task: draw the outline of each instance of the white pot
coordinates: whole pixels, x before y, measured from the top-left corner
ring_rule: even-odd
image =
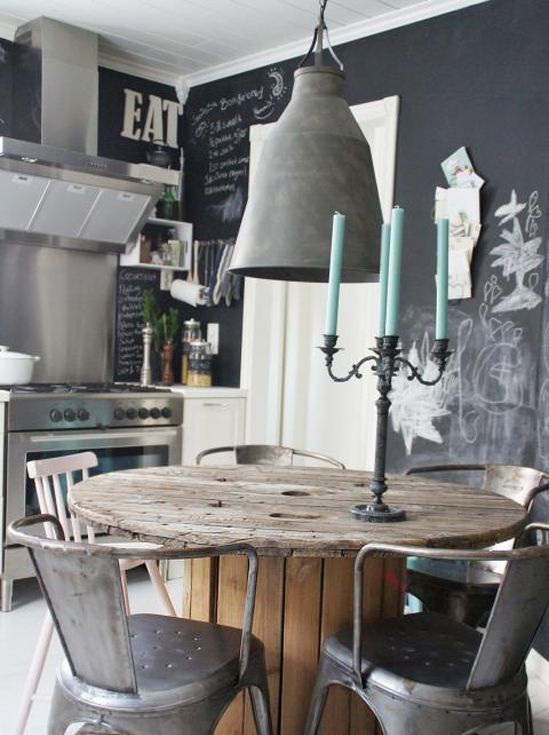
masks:
[[[34,363],[40,360],[40,357],[28,355],[23,353],[11,352],[7,346],[0,345],[0,385],[8,385],[29,383],[32,378]]]

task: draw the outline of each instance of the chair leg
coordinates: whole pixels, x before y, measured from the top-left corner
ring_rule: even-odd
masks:
[[[316,735],[321,721],[328,693],[329,687],[338,677],[334,677],[334,669],[327,656],[321,653],[317,674],[306,725],[304,731],[304,735]]]
[[[146,561],[145,564],[152,583],[168,615],[177,617],[177,614],[163,580],[160,574],[157,563],[156,561]]]
[[[43,671],[44,665],[51,641],[53,630],[53,621],[48,611],[44,618],[30,668],[28,672],[23,692],[22,701],[17,723],[15,731],[15,735],[23,735],[27,724],[33,702]]]
[[[261,687],[253,685],[248,688],[250,696],[255,727],[257,735],[272,735],[272,727],[269,704],[269,699],[265,690]]]

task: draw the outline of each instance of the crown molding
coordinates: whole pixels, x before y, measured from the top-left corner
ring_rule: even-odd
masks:
[[[333,46],[366,37],[448,13],[464,9],[470,6],[492,1],[490,0],[426,0],[417,5],[392,11],[373,18],[330,31],[330,40]],[[310,44],[310,36],[299,41],[272,48],[266,51],[241,57],[231,62],[217,65],[185,76],[186,83],[192,87],[293,58],[302,56]]]
[[[155,66],[146,64],[139,64],[122,59],[111,54],[106,54],[99,51],[98,58],[98,65],[118,72],[135,76],[162,84],[176,86],[182,75],[173,73]]]

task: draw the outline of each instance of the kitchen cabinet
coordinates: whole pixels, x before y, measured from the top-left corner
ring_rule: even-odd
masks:
[[[244,392],[239,389],[229,389],[215,388],[199,390],[190,388],[185,390],[183,429],[183,445],[182,460],[183,464],[194,464],[196,456],[202,450],[217,446],[230,446],[244,442],[246,400]],[[212,463],[221,461],[217,458],[211,458]],[[207,458],[205,462],[211,459]]]

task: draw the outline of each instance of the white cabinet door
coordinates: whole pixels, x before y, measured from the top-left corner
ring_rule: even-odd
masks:
[[[248,389],[246,442],[279,444],[322,452],[335,457],[351,468],[363,469],[372,467],[375,441],[375,379],[365,368],[363,380],[354,379],[344,384],[335,384],[326,373],[323,357],[317,347],[322,342],[328,284],[287,283],[246,278],[244,305],[241,378],[241,386]],[[389,222],[393,199],[398,111],[398,97],[391,97],[351,108],[370,145],[384,220]],[[335,357],[335,372],[344,374],[374,343],[377,322],[379,289],[377,284],[343,284],[341,290],[338,346],[346,349]],[[250,187],[254,176],[263,143],[273,125],[253,126],[250,132]]]
[[[202,450],[218,446],[230,446],[244,442],[246,399],[242,397],[238,398],[184,398],[183,438],[183,464],[194,464],[196,456]],[[217,457],[215,461],[219,462],[221,457]]]

